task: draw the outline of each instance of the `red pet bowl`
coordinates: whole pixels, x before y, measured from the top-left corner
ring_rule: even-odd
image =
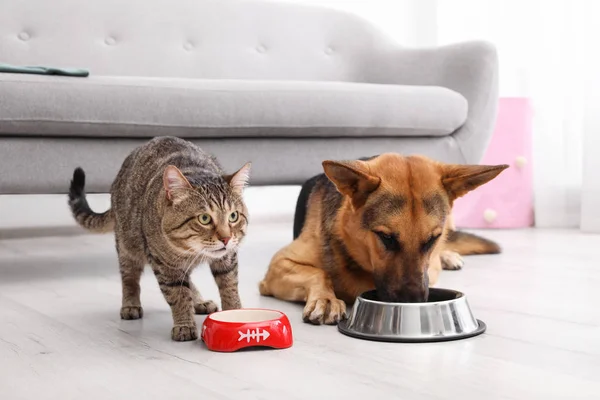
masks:
[[[218,312],[213,313],[207,316],[203,324],[201,337],[209,350],[221,352],[233,352],[243,348],[260,346],[280,349],[292,347],[293,341],[291,325],[286,315],[280,311],[265,309],[238,309]]]

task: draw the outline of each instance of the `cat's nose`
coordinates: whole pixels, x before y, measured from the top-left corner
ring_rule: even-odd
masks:
[[[227,245],[231,238],[232,237],[223,237],[219,239],[219,240],[223,242],[225,246]]]

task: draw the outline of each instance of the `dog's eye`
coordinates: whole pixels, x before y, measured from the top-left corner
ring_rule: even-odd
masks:
[[[428,241],[422,244],[421,249],[422,252],[425,253],[429,252],[433,246],[440,237],[442,235],[435,235],[437,236],[432,236]]]
[[[399,243],[395,236],[388,234],[387,234],[383,232],[375,231],[374,233],[378,236],[387,251],[400,251],[401,248]]]

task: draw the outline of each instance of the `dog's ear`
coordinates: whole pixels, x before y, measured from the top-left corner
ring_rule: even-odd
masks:
[[[366,163],[359,161],[333,161],[327,160],[322,163],[325,174],[334,184],[340,193],[351,198],[354,209],[360,208],[365,202],[369,194],[379,187],[381,179],[370,174]]]
[[[493,179],[509,166],[507,165],[497,165],[493,166],[487,165],[444,165],[442,175],[442,183],[447,192],[452,200],[460,197]]]

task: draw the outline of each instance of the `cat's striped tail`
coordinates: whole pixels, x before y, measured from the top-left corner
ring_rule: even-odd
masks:
[[[77,223],[84,228],[93,232],[100,233],[111,232],[114,228],[114,220],[111,209],[103,213],[95,213],[90,207],[87,201],[84,189],[85,185],[85,175],[84,170],[78,167],[74,171],[70,186],[69,195],[69,205],[73,215]]]

